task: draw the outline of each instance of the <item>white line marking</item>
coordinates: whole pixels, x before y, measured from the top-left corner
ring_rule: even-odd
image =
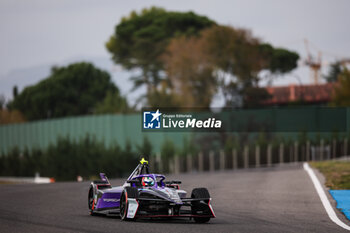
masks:
[[[309,175],[321,200],[322,203],[330,219],[335,223],[345,229],[350,231],[350,226],[347,225],[340,220],[337,216],[328,199],[319,181],[313,171],[308,164],[309,163],[304,163],[303,165],[304,169]]]

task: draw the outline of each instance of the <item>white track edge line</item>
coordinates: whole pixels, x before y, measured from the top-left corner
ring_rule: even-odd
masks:
[[[307,172],[311,179],[319,196],[324,207],[330,219],[335,223],[345,229],[350,231],[350,226],[349,226],[340,220],[337,216],[326,195],[324,191],[324,190],[315,174],[308,164],[308,163],[305,162],[303,165],[305,171]]]

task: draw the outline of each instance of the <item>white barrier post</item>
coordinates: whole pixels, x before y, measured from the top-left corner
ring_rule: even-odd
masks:
[[[267,166],[270,167],[272,163],[272,148],[271,144],[268,144],[267,151]]]
[[[215,166],[214,153],[215,152],[211,151],[209,153],[209,168],[210,172],[213,172],[215,170]]]
[[[248,165],[249,153],[249,147],[246,145],[245,144],[244,151],[244,168],[248,168],[249,164]]]
[[[202,172],[203,170],[203,153],[201,152],[199,152],[198,157],[198,168],[199,172]]]
[[[336,139],[333,139],[332,144],[333,144],[332,149],[332,158],[335,159],[336,157],[336,153],[337,149],[336,151],[337,144]]]
[[[255,167],[260,167],[260,149],[259,145],[256,145],[255,152]]]
[[[180,159],[178,155],[175,155],[174,162],[174,172],[175,174],[179,174],[180,172]]]
[[[225,170],[225,154],[223,150],[221,150],[220,153],[220,170]]]
[[[186,160],[187,164],[186,162],[187,168],[187,172],[192,172],[192,155],[191,154],[187,154],[187,162]]]
[[[279,150],[279,162],[280,164],[284,163],[284,144],[282,143],[280,143]]]
[[[233,149],[232,150],[232,160],[233,164],[232,165],[233,169],[237,169],[238,165],[237,167],[237,149],[235,148]]]

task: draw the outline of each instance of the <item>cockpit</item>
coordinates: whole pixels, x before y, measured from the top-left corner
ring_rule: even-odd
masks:
[[[170,181],[164,182],[165,178],[165,176],[160,174],[151,174],[149,170],[148,161],[143,158],[142,159],[138,165],[127,179],[126,183],[128,183],[132,186],[137,187],[143,186],[141,187],[166,187],[179,188],[180,181]]]
[[[142,177],[141,181],[141,185],[145,187],[153,187],[155,184],[155,179],[154,181],[153,177],[149,176],[145,176],[143,177]]]

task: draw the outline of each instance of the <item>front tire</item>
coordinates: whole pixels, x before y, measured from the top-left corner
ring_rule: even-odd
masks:
[[[196,188],[192,190],[191,198],[210,198],[210,195],[207,189],[205,188]],[[208,212],[209,206],[207,210],[203,209],[203,207],[198,201],[192,203],[192,212],[195,213],[199,210]],[[209,222],[210,218],[211,217],[194,217],[194,221],[198,223],[204,223]]]
[[[137,188],[131,187],[125,187],[125,188],[122,193],[120,200],[120,216],[121,220],[126,221],[130,221],[135,219],[127,218],[128,208],[128,198],[137,198],[138,196],[138,192]]]

